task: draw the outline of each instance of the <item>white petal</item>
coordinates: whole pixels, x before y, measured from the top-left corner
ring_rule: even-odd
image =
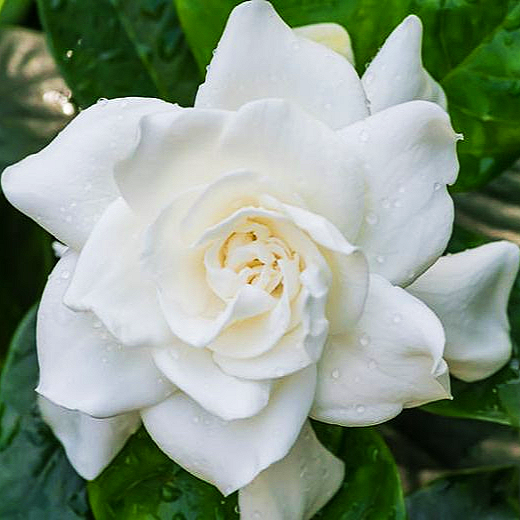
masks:
[[[129,349],[119,344],[94,315],[84,312],[73,312],[63,304],[63,296],[68,286],[78,255],[70,249],[57,264],[45,288],[39,308],[37,327],[37,342],[40,373],[38,392],[59,405],[98,417],[108,417],[152,405],[169,396],[175,389],[154,365],[150,349]]]
[[[156,346],[168,343],[172,336],[158,304],[155,287],[141,268],[139,257],[141,248],[140,235],[140,224],[120,197],[111,204],[97,224],[80,254],[70,285],[64,297],[65,304],[75,310],[93,312],[119,341],[128,346]]]
[[[394,29],[365,72],[362,78],[362,83],[370,103],[370,112],[375,113],[394,105],[414,100],[421,100],[430,101],[438,104],[445,110],[447,106],[446,97],[441,87],[428,73],[423,67],[421,58],[422,26],[420,19],[414,15],[410,15],[398,26]]]
[[[144,115],[167,110],[175,111],[175,106],[156,99],[136,98],[126,98],[101,102],[79,113],[54,141],[40,152],[6,169],[2,177],[2,189],[9,201],[21,211],[28,215],[61,241],[69,246],[79,250],[85,242],[96,222],[104,210],[119,194],[113,176],[114,164],[126,156],[135,147],[139,121]]]
[[[292,315],[297,325],[284,335],[273,348],[259,356],[245,359],[229,356],[224,352],[214,354],[214,359],[221,368],[229,374],[248,379],[259,380],[282,377],[302,369],[316,362],[320,357],[327,337],[328,323],[324,316],[324,309],[327,295],[313,296],[306,288],[302,288],[297,301],[293,304]]]
[[[217,415],[224,420],[233,420],[254,416],[268,404],[271,382],[258,382],[241,379],[226,374],[215,364],[210,351],[180,344],[167,348],[155,349],[154,358],[158,367],[171,381],[211,414]]]
[[[355,64],[354,56],[349,35],[345,28],[335,23],[317,23],[294,28],[293,30],[296,35],[319,43],[342,55],[353,65]]]
[[[268,2],[257,0],[243,3],[234,9],[230,16],[207,73],[206,81],[199,89],[195,103],[196,107],[222,108],[235,110],[249,101],[270,98],[281,98],[294,102],[311,114],[336,129],[363,118],[368,114],[361,83],[351,63],[342,56],[322,45],[296,35],[283,21]]]
[[[417,406],[430,401],[449,397],[445,374],[448,368],[442,357],[444,345],[444,333],[440,321],[424,304],[399,287],[393,287],[380,276],[372,275],[365,310],[356,328],[348,334],[331,336],[318,365],[318,385],[312,416],[320,420],[350,426],[360,426],[380,423],[395,416],[405,407]]]
[[[368,267],[364,254],[356,247],[350,244],[334,225],[321,216],[288,204],[281,204],[269,196],[267,201],[271,207],[284,211],[298,227],[309,234],[316,244],[322,247],[322,252],[332,273],[333,277],[327,302],[327,314],[331,327],[330,332],[334,334],[340,332],[357,321],[362,311],[366,296],[368,283]]]
[[[475,381],[489,376],[499,369],[509,360],[511,353],[511,344],[507,314],[507,302],[518,270],[519,260],[519,250],[515,244],[508,242],[494,242],[453,255],[442,257],[407,289],[412,294],[426,303],[440,317],[446,332],[446,347],[444,356],[452,374],[465,381]]]
[[[304,425],[297,441],[286,457],[280,461],[270,466],[261,473],[248,485],[239,491],[239,507],[242,520],[254,520],[263,519],[276,520],[309,519],[323,507],[337,491],[342,484],[344,473],[344,463],[333,455],[320,444],[308,420]]]
[[[405,284],[411,282],[436,260],[444,249],[451,234],[453,218],[453,203],[445,185],[454,183],[458,169],[456,146],[457,135],[453,132],[447,114],[435,104],[422,101],[412,101],[385,110],[349,127],[342,131],[347,148],[354,150],[361,148],[364,156],[366,169],[365,218],[360,234],[354,243],[362,247],[370,263],[371,271],[382,275],[395,284]]]
[[[64,447],[69,461],[79,475],[88,480],[93,480],[105,469],[123,447],[129,437],[138,429],[141,422],[138,413],[129,413],[106,419],[97,419],[82,413],[65,409],[42,397],[38,397],[38,403],[43,419],[51,428]]]
[[[208,413],[184,394],[175,394],[160,404],[142,411],[142,417],[145,427],[159,447],[176,462],[198,477],[215,485],[226,495],[248,484],[263,470],[286,455],[296,440],[307,415],[314,395],[316,370],[314,365],[282,380],[273,389],[269,405],[257,415],[251,418],[232,421],[223,421]]]
[[[336,133],[295,106],[281,100],[270,99],[249,103],[235,113],[217,110],[187,109],[172,114],[166,113],[143,119],[141,126],[141,140],[133,156],[119,164],[116,178],[125,199],[135,211],[155,216],[178,194],[197,185],[214,183],[224,175],[241,171],[256,173],[279,191],[290,194],[290,200],[281,199],[287,203],[294,203],[294,193],[298,194],[302,203],[309,210],[331,221],[348,240],[355,238],[362,220],[363,194],[362,164],[358,158],[357,149],[345,150],[345,143]]]

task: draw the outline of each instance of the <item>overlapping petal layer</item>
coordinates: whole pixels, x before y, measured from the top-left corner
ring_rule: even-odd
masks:
[[[318,364],[318,383],[314,405],[311,415],[317,419],[347,426],[360,426],[380,423],[395,416],[405,407],[417,406],[430,401],[450,397],[447,367],[442,357],[445,339],[441,322],[423,303],[398,287],[394,287],[377,274],[370,277],[369,292],[364,312],[357,326],[349,334],[329,336],[329,341]]]
[[[108,417],[136,410],[160,402],[176,389],[155,366],[150,348],[134,349],[122,344],[109,333],[97,317],[88,312],[73,312],[63,304],[63,296],[70,282],[77,260],[77,254],[70,249],[57,264],[46,286],[38,311],[37,342],[40,379],[37,391],[47,398],[64,407],[80,411],[95,417]]]

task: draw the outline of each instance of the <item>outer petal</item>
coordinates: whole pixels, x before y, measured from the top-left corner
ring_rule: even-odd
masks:
[[[507,301],[518,270],[519,260],[519,251],[517,246],[509,242],[494,242],[465,252],[441,258],[406,290],[426,303],[440,318],[445,328],[447,341],[444,357],[447,361],[452,374],[465,381],[475,381],[489,376],[502,367],[511,356],[511,344],[507,314]]]
[[[141,247],[139,223],[123,200],[119,197],[107,210],[96,226],[80,254],[70,285],[64,297],[65,304],[76,311],[92,311],[100,319],[113,335],[126,346],[142,346],[151,347],[165,344],[172,340],[172,335],[164,319],[156,298],[156,290],[152,282],[148,280],[139,263],[139,256]]]
[[[318,385],[312,415],[319,420],[350,426],[360,426],[380,423],[398,414],[403,408],[415,406],[431,401],[449,397],[446,364],[442,358],[444,343],[444,333],[440,321],[424,304],[399,287],[394,287],[381,277],[372,274],[365,310],[356,328],[349,335],[331,336],[319,363]]]
[[[85,479],[92,480],[98,476],[123,447],[128,438],[138,429],[141,422],[138,413],[129,413],[106,419],[97,419],[82,413],[65,409],[40,396],[38,402],[43,418],[63,445],[69,460],[76,471]]]
[[[297,36],[276,13],[270,3],[260,0],[243,3],[233,10],[207,73],[206,81],[199,89],[195,103],[197,107],[223,108],[234,110],[252,100],[270,98],[283,98],[294,102],[314,116],[336,129],[363,118],[368,114],[364,92],[357,74],[349,61],[327,47]]]
[[[273,391],[269,405],[264,410],[254,417],[232,421],[223,421],[208,413],[185,395],[175,394],[160,404],[142,411],[142,418],[146,428],[159,447],[174,460],[193,474],[215,485],[226,495],[248,484],[263,470],[286,455],[296,440],[308,413],[315,389],[316,368],[312,366],[281,380]]]
[[[362,220],[363,190],[361,172],[362,164],[358,157],[358,146],[346,151],[344,142],[338,134],[297,107],[281,100],[270,99],[252,102],[244,106],[236,113],[217,110],[185,109],[175,114],[167,113],[144,119],[141,126],[141,140],[133,156],[119,164],[116,177],[123,196],[135,211],[154,216],[172,200],[174,194],[178,194],[199,184],[211,183],[232,172],[245,171],[257,173],[269,183],[283,187],[292,197],[281,202],[294,203],[294,192],[300,196],[301,204],[311,211],[328,219],[351,241],[356,235]]]
[[[335,23],[317,23],[298,27],[293,29],[296,35],[319,43],[329,48],[342,55],[353,65],[355,64],[354,56],[349,35],[345,28]]]
[[[305,422],[298,439],[288,455],[280,461],[270,466],[256,477],[250,484],[239,491],[239,505],[242,520],[256,520],[262,518],[273,520],[309,519],[322,508],[341,486],[344,474],[344,463],[324,448],[317,438],[309,422]]]
[[[421,57],[422,27],[420,19],[414,15],[410,15],[393,31],[366,70],[362,78],[362,83],[370,103],[370,112],[375,113],[391,106],[414,100],[421,100],[430,101],[438,104],[445,110],[447,106],[446,97],[441,87],[428,73],[423,67]]]
[[[125,98],[101,102],[81,112],[58,136],[53,142],[41,151],[6,169],[2,177],[2,188],[6,196],[13,205],[31,217],[61,241],[76,249],[81,248],[104,209],[119,195],[113,177],[114,164],[126,156],[135,147],[139,121],[144,115],[167,110],[176,110],[175,106],[156,99],[136,98]]]
[[[225,420],[230,420],[248,417],[256,414],[268,404],[271,382],[258,382],[241,379],[225,374],[214,362],[211,353],[206,349],[199,349],[189,346],[178,344],[169,348],[155,349],[154,358],[157,365],[169,379],[211,414],[217,415]]]
[[[37,330],[37,340],[40,377],[38,392],[59,405],[98,417],[108,417],[152,405],[169,396],[175,389],[154,365],[150,349],[129,349],[120,345],[91,313],[73,312],[64,305],[62,301],[77,259],[77,254],[70,249],[57,264],[46,286],[39,308]]]
[[[342,133],[348,148],[355,150],[361,147],[364,155],[366,168],[365,221],[358,237],[354,242],[363,248],[370,263],[371,271],[382,275],[395,284],[406,284],[413,280],[435,261],[444,249],[451,233],[453,218],[453,202],[446,189],[446,184],[454,183],[458,169],[455,144],[458,136],[453,132],[447,114],[437,105],[422,101],[413,101],[387,109],[347,128]]]

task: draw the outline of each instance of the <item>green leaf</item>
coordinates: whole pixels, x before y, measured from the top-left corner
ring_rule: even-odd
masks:
[[[519,467],[507,467],[503,468],[458,472],[436,480],[406,498],[409,520],[429,520],[433,518],[439,518],[445,520],[459,520],[465,518],[473,520],[515,520],[520,517],[519,490]]]
[[[27,14],[34,0],[0,0],[0,24],[17,24],[21,23],[23,19]]]
[[[70,465],[61,446],[39,416],[34,389],[37,383],[38,373],[35,339],[36,309],[32,308],[20,325],[13,339],[0,384],[0,518],[7,520],[36,520],[47,519],[74,520],[91,518],[86,498],[85,483],[75,472]]]
[[[345,428],[313,422],[313,426],[321,442],[345,462],[345,477],[342,487],[332,499],[314,518],[326,520],[367,520],[392,519],[397,520],[406,518],[402,491],[396,465],[392,455],[382,438],[373,428]]]
[[[68,89],[57,71],[53,60],[47,49],[43,35],[37,32],[20,28],[1,28],[0,33],[0,170],[32,153],[36,152],[49,142],[70,119],[75,109],[68,99]],[[39,296],[53,261],[48,234],[12,207],[0,193],[0,219],[2,223],[0,230],[0,270],[2,277],[0,288],[0,363],[16,324],[26,311]]]
[[[454,128],[466,137],[459,147],[461,170],[456,186],[456,190],[465,190],[481,185],[501,171],[520,155],[520,3],[509,0],[482,0],[478,2],[467,0],[390,0],[385,3],[385,16],[381,16],[381,3],[373,0],[273,0],[274,6],[291,27],[320,22],[336,22],[346,27],[351,35],[359,73],[363,72],[365,65],[371,60],[390,32],[407,14],[416,13],[424,23],[424,41],[423,52],[425,64],[430,72],[443,86],[447,95]],[[179,16],[189,42],[201,70],[209,63],[212,51],[217,43],[229,13],[240,0],[176,0]]]
[[[236,492],[225,499],[214,486],[200,480],[183,469],[166,456],[149,437],[145,430],[141,429],[129,441],[121,452],[105,471],[96,479],[88,484],[88,492],[90,501],[96,520],[153,520],[160,519],[189,520],[217,520],[238,519],[237,496]]]
[[[125,2],[117,0],[99,0],[94,3],[75,0],[38,0],[39,12],[50,42],[53,53],[79,105],[85,107],[94,103],[97,99],[132,96],[156,97],[186,105],[192,104],[199,78],[196,66],[178,23],[176,12],[171,0],[141,0],[134,2]]]

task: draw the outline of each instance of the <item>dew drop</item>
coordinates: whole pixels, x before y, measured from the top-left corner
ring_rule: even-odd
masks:
[[[71,215],[67,215],[65,218],[65,221],[69,223],[72,222],[72,217]]]
[[[396,208],[400,208],[402,206],[402,202],[400,200],[396,199],[393,204],[394,207]]]
[[[108,104],[108,99],[103,97],[98,99],[97,104],[100,106],[104,106]]]
[[[368,85],[369,85],[373,82],[374,78],[374,77],[373,73],[369,72],[370,73],[366,73],[363,78],[365,80],[365,84]]]
[[[360,131],[359,136],[360,141],[365,143],[366,142],[368,141],[369,137],[369,135],[367,131],[363,129],[363,130]]]
[[[330,111],[332,109],[332,105],[331,103],[327,103],[324,105],[324,109],[327,111]]]
[[[406,189],[403,185],[400,185],[398,189],[398,192],[402,194],[403,193],[405,193]]]
[[[381,201],[381,206],[386,209],[390,208],[390,206],[391,204],[389,199],[387,198],[383,198]]]
[[[255,511],[252,516],[253,519],[256,520],[260,520],[262,517],[262,513],[259,511]]]
[[[356,411],[359,415],[360,414],[364,413],[365,409],[366,408],[362,405],[357,405],[356,407]]]
[[[65,56],[67,59],[71,59],[74,53],[75,52],[71,49],[70,49],[66,51]]]
[[[195,416],[192,418],[192,422],[196,424],[200,422],[200,418],[199,416]]]
[[[234,511],[236,514],[240,514],[240,510],[238,505],[237,505],[234,507]]]
[[[340,376],[340,371],[337,369],[333,369],[331,373],[331,377],[334,379],[338,379]]]
[[[378,218],[376,214],[374,213],[369,213],[366,217],[365,219],[366,221],[369,225],[373,225],[377,224],[378,220]]]
[[[362,334],[360,338],[359,339],[359,343],[363,346],[368,346],[370,343],[370,337],[366,334]]]
[[[66,280],[70,278],[70,272],[68,271],[63,271],[61,274],[61,278],[64,280]]]
[[[385,261],[385,257],[381,255],[377,255],[379,256],[376,256],[376,262],[380,264],[383,264]]]
[[[435,183],[434,184],[434,191],[439,191],[441,188],[441,184],[437,182]]]
[[[371,359],[368,364],[368,368],[371,370],[375,369],[377,365],[375,361],[376,360]]]
[[[402,321],[402,317],[401,314],[397,313],[395,313],[392,318],[392,322],[395,324],[397,324],[401,322]]]

